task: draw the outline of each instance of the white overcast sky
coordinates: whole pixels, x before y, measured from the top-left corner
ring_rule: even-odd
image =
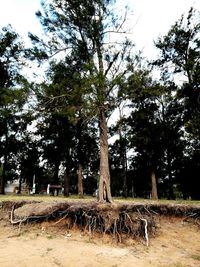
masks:
[[[166,34],[172,24],[180,18],[181,14],[187,13],[191,6],[194,7],[200,11],[200,0],[118,0],[116,1],[122,5],[127,2],[133,12],[133,16],[130,22],[134,27],[132,37],[138,49],[143,50],[144,55],[150,58],[154,55],[153,44],[153,40],[156,40],[158,36]],[[28,31],[35,33],[41,32],[40,24],[35,16],[35,12],[40,9],[40,0],[0,0],[0,29],[8,24],[10,24],[22,37],[27,36]]]

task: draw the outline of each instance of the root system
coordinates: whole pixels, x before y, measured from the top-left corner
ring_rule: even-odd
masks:
[[[12,224],[17,224],[46,221],[54,220],[54,224],[58,224],[64,220],[66,224],[66,228],[69,229],[77,228],[92,235],[97,232],[103,235],[107,234],[112,235],[118,242],[122,242],[125,237],[136,239],[141,237],[145,240],[147,247],[149,244],[149,238],[156,234],[159,218],[162,216],[169,216],[182,218],[182,222],[191,221],[199,226],[200,226],[200,207],[196,206],[183,205],[155,204],[100,204],[96,202],[68,202],[63,202],[18,202],[14,203],[6,202],[1,203],[2,208],[9,210],[9,219]]]

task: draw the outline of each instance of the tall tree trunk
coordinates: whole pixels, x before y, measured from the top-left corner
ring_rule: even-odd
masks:
[[[19,183],[18,194],[21,194],[22,183],[22,179],[20,174]]]
[[[100,109],[99,119],[100,131],[100,172],[99,191],[99,202],[112,202],[111,192],[110,183],[110,173],[109,169],[108,150],[108,143],[107,126],[105,114],[105,109],[106,108],[102,107]]]
[[[126,153],[126,149],[122,143],[123,142],[120,142],[121,144],[120,150],[121,164],[122,167],[121,174],[123,186],[122,185],[123,194],[122,192],[123,196],[123,197],[127,198],[128,194],[127,185],[127,164]]]
[[[102,50],[103,44],[101,43],[101,39],[100,34],[96,40],[96,44],[98,60],[98,65],[99,69],[98,78],[99,79],[97,89],[98,98],[99,104],[98,109],[99,107],[99,120],[100,142],[100,170],[99,191],[99,202],[107,202],[112,203],[111,191],[110,182],[110,173],[108,155],[108,132],[106,118],[106,113],[105,115],[106,110],[105,101],[107,100],[106,83],[106,77],[104,71],[104,67]],[[101,17],[101,12],[99,12],[99,17]]]
[[[170,151],[168,149],[167,151],[167,161],[168,177],[168,199],[174,199],[173,184],[172,174],[171,161]]]
[[[81,164],[79,162],[78,167],[78,172],[77,170],[78,178],[78,194],[80,198],[83,198],[83,169]]]
[[[5,131],[6,129],[5,136],[5,145],[4,160],[3,166],[2,175],[0,183],[0,194],[5,194],[5,187],[6,179],[6,175],[8,160],[8,129],[7,120],[6,122],[6,127]]]
[[[118,108],[119,110],[119,129],[120,147],[120,162],[122,166],[122,171],[123,191],[123,197],[127,198],[128,194],[127,185],[127,163],[126,146],[126,133],[123,139],[123,134],[122,125],[121,123],[123,119],[122,109],[120,108],[120,104]]]
[[[3,167],[1,180],[0,187],[0,194],[5,194],[5,188],[6,174],[7,160],[7,155],[6,158],[4,154],[4,162]]]
[[[127,182],[126,170],[123,168],[122,172],[123,186],[123,197],[126,198],[127,198],[128,195]]]
[[[70,183],[70,179],[67,168],[66,167],[64,174],[64,195],[65,197],[69,197],[69,191]]]
[[[53,179],[53,183],[54,185],[58,185],[59,183],[59,169],[60,163],[58,160],[56,163],[55,161],[55,166]]]
[[[123,140],[122,134],[122,130],[120,126],[119,129],[120,145],[120,163],[122,167],[122,171],[121,173],[123,185],[122,190],[123,188],[123,197],[127,198],[128,193],[127,192],[127,163],[126,152],[126,148],[125,139]]]
[[[133,199],[135,197],[134,186],[134,181],[132,177],[131,186],[131,193]]]
[[[152,171],[151,174],[151,180],[152,188],[152,192],[151,196],[153,200],[157,200],[158,199],[157,188],[156,176],[154,171]]]
[[[82,132],[83,128],[83,121],[84,120],[80,119],[79,120],[77,124],[77,139],[78,143],[77,150],[78,165],[77,171],[78,181],[77,185],[78,189],[78,194],[81,199],[83,196],[83,160],[84,156],[83,151],[83,136]],[[81,119],[81,114],[79,114],[79,119],[80,117]]]

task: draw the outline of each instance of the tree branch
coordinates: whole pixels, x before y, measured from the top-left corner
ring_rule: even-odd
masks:
[[[104,75],[107,76],[108,73],[111,68],[116,61],[120,53],[119,51],[117,54],[116,53],[113,59],[109,64],[108,68],[106,70]]]

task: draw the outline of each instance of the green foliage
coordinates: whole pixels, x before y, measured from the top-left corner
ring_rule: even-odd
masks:
[[[42,117],[42,121],[37,124],[37,133],[41,138],[39,145],[40,145],[42,153],[42,158],[48,162],[45,167],[52,171],[51,172],[49,181],[56,184],[60,182],[59,175],[59,170],[61,166],[66,167],[71,178],[75,178],[78,164],[81,163],[85,173],[92,173],[93,171],[97,171],[95,166],[97,158],[96,130],[93,125],[93,122],[88,123],[88,108],[87,101],[81,93],[80,95],[80,90],[87,91],[86,86],[84,89],[84,79],[81,79],[82,72],[77,65],[70,67],[67,62],[62,61],[58,63],[53,62],[48,72],[49,84],[42,84],[36,92],[38,97],[38,107],[40,111],[40,117]],[[71,182],[76,188],[76,182],[72,180]]]
[[[27,124],[24,120],[26,114],[22,114],[23,107],[26,102],[28,96],[27,83],[20,73],[20,68],[24,65],[23,56],[23,44],[19,37],[17,33],[12,30],[11,25],[7,27],[2,29],[0,33],[0,74],[1,76],[0,87],[0,145],[1,147],[0,154],[3,166],[1,181],[1,193],[4,193],[4,185],[7,179],[11,180],[17,177],[16,172],[18,162],[17,158],[17,154],[20,148],[20,139],[24,130],[26,129]]]
[[[102,1],[97,0],[93,1],[89,0],[85,1],[60,1],[42,2],[43,12],[38,11],[37,15],[42,25],[48,39],[48,43],[41,40],[36,36],[30,35],[34,45],[33,53],[39,61],[41,56],[36,54],[34,49],[42,50],[51,58],[55,59],[58,54],[62,55],[63,60],[56,64],[52,64],[53,75],[52,79],[56,79],[56,74],[62,70],[63,78],[59,75],[65,85],[67,79],[69,86],[67,93],[65,89],[64,95],[69,93],[73,86],[73,101],[79,100],[78,95],[82,95],[85,97],[76,105],[83,106],[82,112],[84,110],[92,112],[92,116],[97,113],[97,108],[110,99],[110,93],[119,82],[123,75],[124,70],[120,73],[121,69],[118,73],[114,71],[124,60],[124,67],[128,62],[128,57],[131,61],[131,58],[129,50],[132,45],[129,41],[122,41],[122,45],[107,44],[107,35],[112,32],[116,34],[121,31],[120,22],[115,19],[115,15],[112,10],[112,6],[115,1]],[[54,88],[56,92],[56,84]],[[116,73],[115,76],[111,73]]]
[[[9,24],[7,27],[2,28],[1,32],[0,33],[0,73],[1,77],[0,86],[1,89],[10,87],[17,84],[22,78],[22,77],[19,73],[20,68],[24,65],[23,56],[24,47],[22,42],[20,39],[19,35],[15,32],[14,32],[12,28]]]
[[[174,79],[176,73],[183,75],[185,75],[186,79],[180,87],[181,87],[177,95],[179,99],[183,100],[184,110],[185,129],[191,134],[195,137],[199,138],[199,132],[198,130],[200,125],[199,116],[200,104],[199,100],[200,76],[200,64],[199,60],[200,54],[200,45],[199,32],[200,28],[199,13],[191,7],[187,17],[182,16],[180,20],[173,25],[167,35],[157,41],[156,46],[160,51],[161,55],[160,59],[154,62],[154,64],[162,68],[164,77],[169,80],[172,78]]]

